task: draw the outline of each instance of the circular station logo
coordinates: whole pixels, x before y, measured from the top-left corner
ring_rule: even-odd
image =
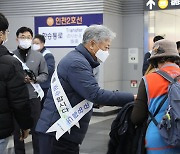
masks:
[[[48,21],[46,21],[48,26],[52,26],[54,23],[54,19],[52,17],[48,17],[47,20]]]
[[[168,0],[159,0],[158,3],[159,8],[163,9],[167,8],[168,4]]]

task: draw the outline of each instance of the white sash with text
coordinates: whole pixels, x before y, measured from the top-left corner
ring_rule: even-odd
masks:
[[[33,87],[35,92],[37,92],[38,96],[39,98],[40,96],[41,101],[44,96],[44,93],[42,89],[39,84],[35,83],[30,83]],[[22,65],[24,71],[25,70],[29,70],[29,69],[25,63],[23,63],[14,53],[13,57],[14,57],[20,61]]]
[[[79,123],[78,121],[87,113],[92,109],[93,103],[90,102],[85,100],[81,102],[72,108],[72,107],[64,91],[57,75],[57,70],[55,70],[52,76],[51,81],[51,89],[53,97],[57,110],[58,111],[60,115],[60,119],[53,124],[47,131],[46,133],[52,132],[56,131],[56,139],[58,140],[62,135],[68,131],[75,125],[78,127],[79,127]]]

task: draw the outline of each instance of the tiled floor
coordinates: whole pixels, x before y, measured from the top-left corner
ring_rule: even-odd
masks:
[[[108,136],[110,129],[111,124],[114,119],[116,115],[114,114],[115,115],[105,116],[92,116],[89,128],[85,138],[81,146],[80,147],[80,154],[106,154],[108,141],[109,140],[109,136]],[[26,138],[26,154],[33,154],[32,151],[31,136],[29,136],[27,140]],[[12,139],[11,139],[8,145],[7,154],[14,154],[13,142]]]

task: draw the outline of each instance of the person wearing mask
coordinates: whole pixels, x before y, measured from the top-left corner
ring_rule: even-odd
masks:
[[[152,50],[148,51],[146,54],[145,52],[144,58],[142,70],[142,74],[145,75],[145,73],[147,70],[149,66],[148,58],[149,59],[150,58]],[[154,43],[159,40],[164,39],[162,36],[158,35],[154,37],[153,40]]]
[[[31,113],[29,101],[29,95],[27,87],[25,82],[24,81],[24,75],[22,67],[20,62],[15,58],[13,56],[4,45],[8,38],[7,38],[9,31],[8,29],[9,25],[7,18],[1,13],[0,14],[0,69],[0,123],[0,154],[5,154],[5,150],[7,146],[9,139],[10,135],[11,136],[14,129],[14,124],[13,119],[16,119],[21,131],[21,136],[19,136],[19,140],[23,141],[27,137],[29,133],[29,129],[33,126],[33,121],[31,117]]]
[[[32,50],[40,52],[44,57],[47,64],[48,70],[48,78],[45,82],[41,83],[40,84],[40,85],[44,92],[44,96],[41,102],[41,108],[43,108],[44,101],[46,98],[47,92],[50,86],[51,78],[55,68],[55,60],[53,55],[50,51],[46,49],[45,44],[45,38],[44,36],[40,34],[36,34],[33,39],[32,44]]]
[[[41,105],[40,100],[43,96],[43,92],[39,84],[47,80],[48,76],[48,72],[47,65],[44,58],[41,53],[33,51],[31,48],[33,33],[31,29],[27,27],[22,27],[17,30],[16,34],[16,38],[18,45],[17,49],[13,52],[16,56],[17,58],[22,64],[24,71],[25,77],[25,81],[27,84],[29,92],[29,99],[31,107],[32,115],[34,123],[33,127],[31,128],[32,138],[32,142],[33,146],[34,154],[38,154],[39,153],[38,142],[38,137],[36,132],[35,131],[35,127],[40,115],[41,109]],[[15,154],[25,154],[25,147],[24,142],[19,140],[19,134],[20,136],[18,124],[16,124],[14,135]]]
[[[154,71],[151,71],[144,76],[143,76],[138,89],[137,99],[135,100],[134,107],[132,111],[131,118],[132,122],[136,125],[140,125],[142,124],[147,120],[148,116],[148,112],[150,112],[153,116],[156,111],[159,105],[166,96],[166,95],[168,91],[168,86],[170,83],[160,75]],[[179,67],[180,59],[175,42],[172,42],[168,40],[163,39],[158,41],[154,44],[151,56],[149,59],[149,63],[153,66],[152,68],[156,70],[160,70],[164,71],[169,74],[172,78],[175,78],[180,75],[180,69]],[[154,123],[153,121],[150,121],[149,125],[148,125],[146,133],[145,140],[146,145],[145,146],[147,150],[147,154],[176,154],[180,153],[180,148],[174,147],[167,144],[166,144],[164,140],[160,134],[158,128]],[[158,123],[162,120],[162,116],[163,117],[168,106],[168,100],[166,99],[163,105],[155,117]]]
[[[61,59],[52,77],[51,82],[51,88],[48,92],[41,115],[36,127],[36,131],[39,132],[39,138],[40,154],[79,154],[79,145],[82,143],[88,128],[92,113],[92,107],[94,103],[102,105],[115,106],[122,106],[125,104],[134,100],[136,96],[130,93],[115,91],[111,91],[100,88],[94,74],[93,73],[93,69],[97,67],[102,63],[105,62],[109,55],[108,51],[110,47],[111,42],[115,35],[111,30],[106,27],[102,25],[93,25],[86,29],[83,35],[83,42]],[[61,122],[57,123],[59,119]],[[58,131],[56,134],[56,130]]]

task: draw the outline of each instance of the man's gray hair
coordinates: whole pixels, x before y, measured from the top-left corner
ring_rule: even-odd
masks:
[[[91,25],[93,26],[89,26],[85,31],[83,35],[83,39],[82,43],[85,44],[90,41],[93,40],[98,43],[99,42],[105,41],[106,40],[110,40],[110,41],[115,38],[116,34],[106,27],[102,25]]]

